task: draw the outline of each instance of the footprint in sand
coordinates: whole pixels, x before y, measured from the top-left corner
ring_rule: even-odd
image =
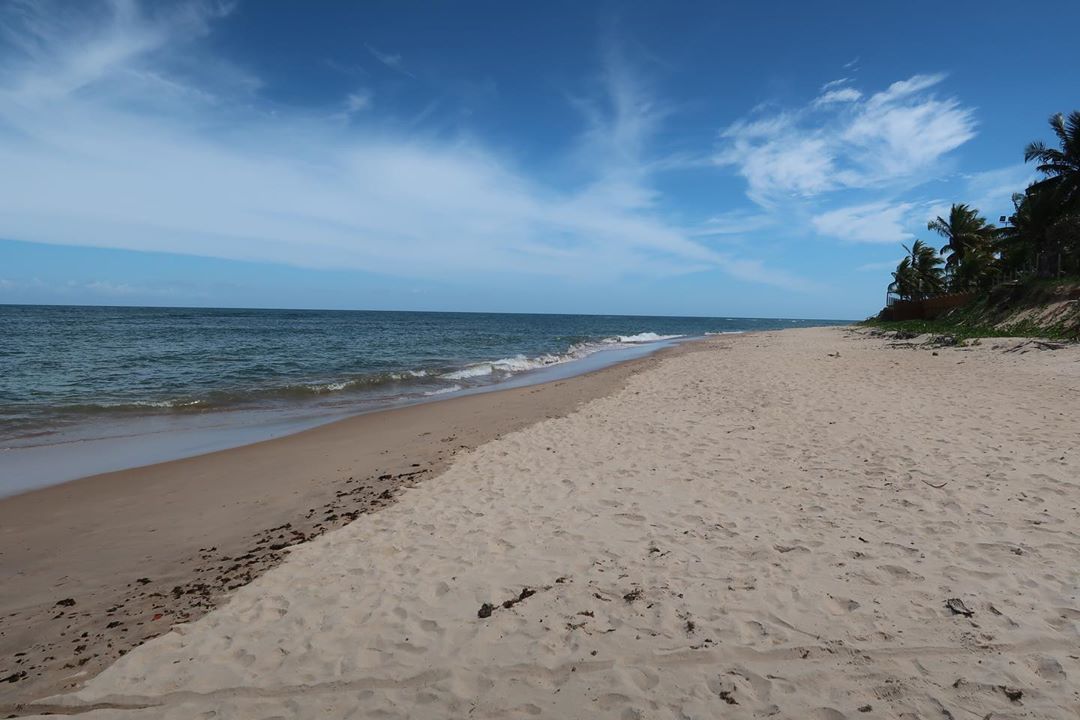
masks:
[[[740,641],[745,644],[749,644],[759,640],[768,636],[769,633],[765,625],[757,621],[748,621],[743,623],[740,629]]]
[[[834,708],[828,707],[822,707],[816,709],[809,713],[806,717],[816,720],[845,720],[848,716]]]
[[[857,609],[861,606],[858,602],[852,599],[839,598],[830,596],[825,603],[825,607],[834,615],[843,615],[851,612]]]
[[[888,574],[893,578],[897,580],[914,581],[923,581],[924,577],[913,572],[904,567],[896,565],[882,565],[877,568]]]
[[[1033,658],[1034,670],[1039,677],[1051,682],[1062,682],[1067,679],[1067,675],[1061,664],[1056,658],[1049,656],[1038,656]]]

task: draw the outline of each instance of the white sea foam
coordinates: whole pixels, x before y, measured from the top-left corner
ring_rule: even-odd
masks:
[[[613,340],[622,343],[635,344],[661,341],[683,337],[682,335],[662,335],[652,332],[644,332],[635,335],[625,336],[619,336]]]
[[[339,392],[357,384],[355,380],[337,381],[332,382],[300,386],[290,386],[293,388],[298,389],[302,387],[316,394]]]
[[[462,386],[456,384],[454,385],[425,392],[424,395],[427,396],[433,396],[445,394],[455,392],[463,389]]]
[[[707,336],[731,335],[738,334],[742,334],[746,331],[739,330],[734,331],[707,332],[704,334]]]
[[[203,400],[177,400],[145,401],[136,400],[128,402],[105,402],[99,403],[95,406],[102,408],[117,408],[140,407],[167,408],[177,408],[192,407],[204,404]]]
[[[466,380],[498,374],[509,375],[582,359],[599,351],[613,349],[620,346],[635,345],[685,337],[681,335],[662,335],[652,332],[645,332],[634,335],[609,337],[597,342],[578,343],[570,347],[565,354],[547,354],[531,358],[523,355],[472,364],[460,369],[442,374],[438,377],[448,380]]]
[[[337,381],[321,384],[307,385],[306,388],[314,393],[319,394],[330,392],[339,392],[358,385],[364,384],[365,380],[354,380]],[[389,373],[384,376],[387,379],[397,381],[410,380],[427,376],[428,372],[424,370],[405,370],[407,371]]]
[[[478,363],[480,364],[471,365],[457,371],[446,373],[439,377],[452,380],[460,380],[489,375],[493,373],[494,369],[492,363]]]

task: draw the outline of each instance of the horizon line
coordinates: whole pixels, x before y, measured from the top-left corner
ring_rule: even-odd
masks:
[[[860,322],[856,319],[846,318],[831,318],[756,316],[684,315],[585,312],[579,313],[553,312],[513,312],[470,310],[427,310],[291,307],[281,307],[169,305],[80,304],[60,303],[24,303],[0,301],[0,307],[51,308],[77,308],[171,310],[219,310],[289,312],[336,312],[458,314],[487,315],[531,315],[609,317],[676,318],[751,320],[780,320]]]

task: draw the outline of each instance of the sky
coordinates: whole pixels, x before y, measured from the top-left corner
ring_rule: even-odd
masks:
[[[916,237],[941,245],[925,224],[955,201],[972,204],[995,222],[1036,174],[1022,159],[1026,142],[1052,139],[1046,118],[1080,105],[1075,46],[1029,28],[1080,26],[1080,2],[563,2],[193,2],[4,0],[0,10],[0,303],[438,310],[858,319],[880,309],[891,269]]]

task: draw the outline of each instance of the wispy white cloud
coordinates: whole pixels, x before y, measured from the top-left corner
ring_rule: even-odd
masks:
[[[965,184],[964,201],[979,209],[992,221],[997,221],[999,216],[1011,214],[1014,208],[1012,202],[1013,194],[1022,192],[1040,177],[1030,164],[1016,164],[1000,168],[962,175]]]
[[[907,81],[895,83],[887,90],[870,97],[864,109],[842,132],[840,141],[853,147],[864,178],[872,182],[900,178],[918,177],[930,170],[939,159],[975,136],[975,124],[972,110],[961,106],[956,99],[941,100],[917,94],[941,81],[943,76],[916,76]]]
[[[821,92],[824,93],[847,84],[847,83],[851,82],[851,78],[847,77],[843,77],[825,83],[821,88]]]
[[[692,234],[698,236],[721,236],[738,235],[755,232],[776,224],[778,220],[769,214],[745,210],[734,210],[710,217],[692,230]]]
[[[598,82],[599,91],[585,97],[574,97],[570,100],[582,114],[587,127],[580,135],[575,151],[577,163],[581,168],[589,168],[595,177],[583,194],[594,200],[601,199],[627,209],[646,209],[655,205],[660,196],[651,185],[651,174],[667,160],[655,158],[650,154],[651,141],[662,125],[669,112],[664,103],[658,102],[642,77],[632,71],[619,46],[609,39],[603,47],[602,68]]]
[[[900,203],[875,202],[866,204],[837,208],[812,217],[812,225],[820,234],[850,241],[864,243],[888,243],[907,242],[915,237],[904,227],[911,222],[911,213],[917,206],[913,203]]]
[[[991,222],[997,222],[999,214],[1011,209],[1011,194],[1024,186],[1022,181],[1031,177],[1030,168],[1016,166],[964,176],[964,184],[956,198],[902,201],[885,200],[843,206],[819,213],[811,217],[812,226],[821,235],[855,243],[909,243],[920,236],[935,246],[939,238],[926,229],[927,222],[937,217],[947,217],[952,203],[963,202],[975,207]]]
[[[920,215],[917,219],[920,230],[929,220],[939,217],[947,217],[952,203],[964,203],[974,208],[991,223],[999,223],[1001,216],[1009,216],[1014,210],[1013,195],[1021,192],[1039,177],[1030,165],[1016,164],[989,170],[959,174],[954,178],[955,194],[948,199],[936,198],[920,204]]]
[[[894,82],[884,91],[876,93],[869,98],[869,105],[883,106],[928,89],[942,82],[946,76],[942,73],[926,75],[916,75],[904,80]]]
[[[917,75],[864,98],[856,88],[835,85],[805,107],[767,113],[761,112],[731,124],[720,133],[720,147],[714,159],[721,166],[733,166],[748,182],[748,195],[761,205],[769,206],[788,198],[810,197],[837,190],[874,188],[899,183],[917,184],[926,181],[938,162],[947,154],[975,136],[974,112],[954,99],[939,99],[926,92],[944,80],[944,75]]]
[[[816,133],[803,133],[799,131],[796,117],[787,113],[749,121],[738,121],[721,132],[723,147],[715,157],[716,164],[723,166],[735,166],[748,183],[748,195],[759,204],[767,206],[772,204],[777,194],[811,196],[833,189],[838,181],[838,169],[828,138]]]
[[[93,280],[88,282],[68,281],[65,287],[71,291],[84,291],[101,296],[126,297],[141,295],[169,297],[177,295],[177,288],[167,285],[151,285],[127,282],[121,282],[106,280]],[[191,289],[185,287],[184,291],[190,295]]]
[[[206,297],[207,293],[199,288],[186,284],[181,287],[173,283],[158,283],[152,284],[107,280],[102,279],[88,280],[47,281],[35,277],[33,278],[15,280],[0,278],[0,293],[10,292],[14,294],[19,294],[27,292],[46,294],[50,296],[95,297],[105,300],[126,299],[137,297],[149,298]]]
[[[352,123],[372,110],[374,99],[374,92],[366,88],[360,88],[346,94],[336,110],[328,115],[329,119],[345,124]]]
[[[855,88],[845,87],[825,91],[812,102],[815,107],[820,107],[840,103],[849,103],[857,101],[862,97],[862,93]]]
[[[366,119],[372,112],[371,96],[358,93],[344,100],[344,109],[356,116],[353,123],[277,108],[271,113],[257,98],[258,79],[214,56],[199,42],[229,8],[205,3],[178,6],[171,14],[151,13],[133,3],[116,0],[109,12],[57,13],[38,3],[13,5],[0,18],[6,32],[21,39],[0,66],[0,236],[36,242],[89,245],[285,263],[299,266],[357,269],[417,278],[512,273],[593,280],[686,273],[715,268],[745,280],[794,288],[809,287],[797,277],[715,248],[664,218],[651,177],[649,145],[666,114],[616,53],[606,59],[602,100],[595,103],[578,152],[599,159],[577,191],[557,189],[534,180],[511,159],[468,137],[405,136]],[[401,58],[368,48],[379,61],[403,72]]]
[[[369,44],[364,44],[369,52],[378,62],[395,71],[415,79],[415,75],[409,71],[404,67],[402,55],[397,53],[390,53],[381,51]]]
[[[371,107],[373,98],[373,92],[366,89],[361,89],[347,95],[345,103],[345,108],[348,113],[353,114],[366,110]]]

